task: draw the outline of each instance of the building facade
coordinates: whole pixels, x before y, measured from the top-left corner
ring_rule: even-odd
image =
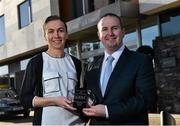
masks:
[[[134,50],[142,45],[148,45],[154,48],[155,52],[155,68],[158,92],[160,97],[158,102],[160,110],[165,109],[171,112],[180,113],[180,109],[178,95],[180,91],[180,88],[176,89],[180,80],[180,51],[178,42],[180,43],[179,37],[180,31],[180,25],[178,24],[180,21],[180,0],[12,0],[0,0],[0,87],[11,87],[19,91],[20,89],[23,73],[30,58],[34,55],[47,49],[47,44],[43,36],[42,25],[45,18],[51,15],[60,15],[63,20],[67,22],[69,37],[66,50],[69,53],[79,58],[85,64],[90,62],[97,56],[103,54],[103,46],[99,41],[97,35],[97,30],[96,25],[99,18],[104,14],[109,12],[114,13],[122,17],[124,26],[126,30],[126,34],[123,41],[128,48]],[[176,105],[165,102],[167,99],[173,97],[172,103],[176,102]],[[172,89],[169,94],[165,93],[167,89]],[[175,51],[169,49],[169,47],[175,48]],[[169,74],[170,79],[166,79]],[[174,78],[172,82],[171,78]],[[171,94],[175,92],[177,94]],[[164,93],[166,94],[164,98]]]

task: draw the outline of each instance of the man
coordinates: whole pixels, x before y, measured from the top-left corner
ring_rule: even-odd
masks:
[[[102,16],[97,25],[99,38],[103,44],[105,48],[105,52],[104,56],[101,56],[94,61],[87,71],[85,77],[85,84],[87,85],[87,89],[92,91],[96,98],[96,105],[92,106],[89,108],[84,108],[83,111],[84,114],[91,117],[90,121],[90,125],[144,125],[148,124],[148,112],[156,107],[156,91],[154,74],[151,59],[145,55],[132,51],[128,50],[126,46],[123,44],[122,40],[124,36],[125,31],[122,25],[120,17],[111,13]],[[109,55],[112,59],[111,64],[112,65],[107,67],[108,68],[112,67],[112,72],[109,78],[107,75],[108,71],[106,71],[106,66],[110,64],[109,61]],[[105,80],[108,80],[107,86]]]
[[[79,60],[75,58],[64,52],[64,48],[66,41],[68,38],[67,26],[60,18],[59,16],[49,16],[45,21],[43,27],[44,32],[44,36],[48,44],[48,50],[37,55],[32,58],[28,64],[23,81],[20,98],[22,103],[25,107],[34,109],[34,115],[33,124],[36,125],[79,125],[83,124],[83,122],[76,110],[72,105],[72,100],[74,96],[75,87],[79,85],[80,76],[81,68],[81,64]]]

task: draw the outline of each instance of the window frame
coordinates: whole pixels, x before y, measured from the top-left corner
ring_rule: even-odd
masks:
[[[24,1],[18,5],[18,25],[19,29],[21,29],[29,25],[32,21],[32,11],[31,0],[26,0]],[[28,24],[22,25],[22,21],[21,18],[22,14],[20,14],[24,12],[21,12],[21,6],[25,4],[27,1],[28,5],[28,18],[29,22],[26,23]]]
[[[1,33],[5,33],[3,34],[2,34],[4,38],[1,42],[0,40],[0,46],[4,44],[6,41],[6,35],[5,22],[5,17],[3,13],[1,16],[0,14],[0,19],[3,18],[4,18],[4,22],[2,23],[4,23],[2,27],[2,30],[4,27],[4,31]],[[1,36],[1,35],[0,34],[0,36]]]

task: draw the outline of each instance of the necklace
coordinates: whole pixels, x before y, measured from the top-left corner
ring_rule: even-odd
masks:
[[[50,54],[46,51],[45,53],[51,57],[54,58],[63,58],[64,57],[64,53],[63,56],[55,56],[51,54]]]

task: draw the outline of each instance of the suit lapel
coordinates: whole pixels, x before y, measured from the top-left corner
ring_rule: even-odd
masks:
[[[97,72],[97,76],[96,80],[97,82],[94,87],[95,87],[94,91],[95,90],[97,94],[96,95],[97,97],[101,102],[102,98],[101,90],[100,83],[100,77],[101,69],[98,69]],[[102,64],[101,63],[101,65],[102,65]],[[100,68],[101,68],[101,67],[100,66]]]
[[[104,98],[105,100],[105,98],[108,94],[114,82],[115,79],[116,81],[117,75],[119,75],[122,73],[120,71],[125,68],[125,67],[128,62],[128,60],[130,56],[129,50],[125,47],[125,48],[118,60],[118,62],[117,62],[115,67],[109,79],[109,80],[105,93]]]
[[[100,79],[101,69],[104,56],[99,57],[101,58],[95,63],[94,69],[93,67],[94,70],[93,75],[94,73],[93,77],[95,81],[96,82],[92,85],[94,85],[93,88],[95,89],[92,89],[96,92],[96,96],[98,100],[98,102],[101,102],[103,98],[102,94],[101,94]]]

